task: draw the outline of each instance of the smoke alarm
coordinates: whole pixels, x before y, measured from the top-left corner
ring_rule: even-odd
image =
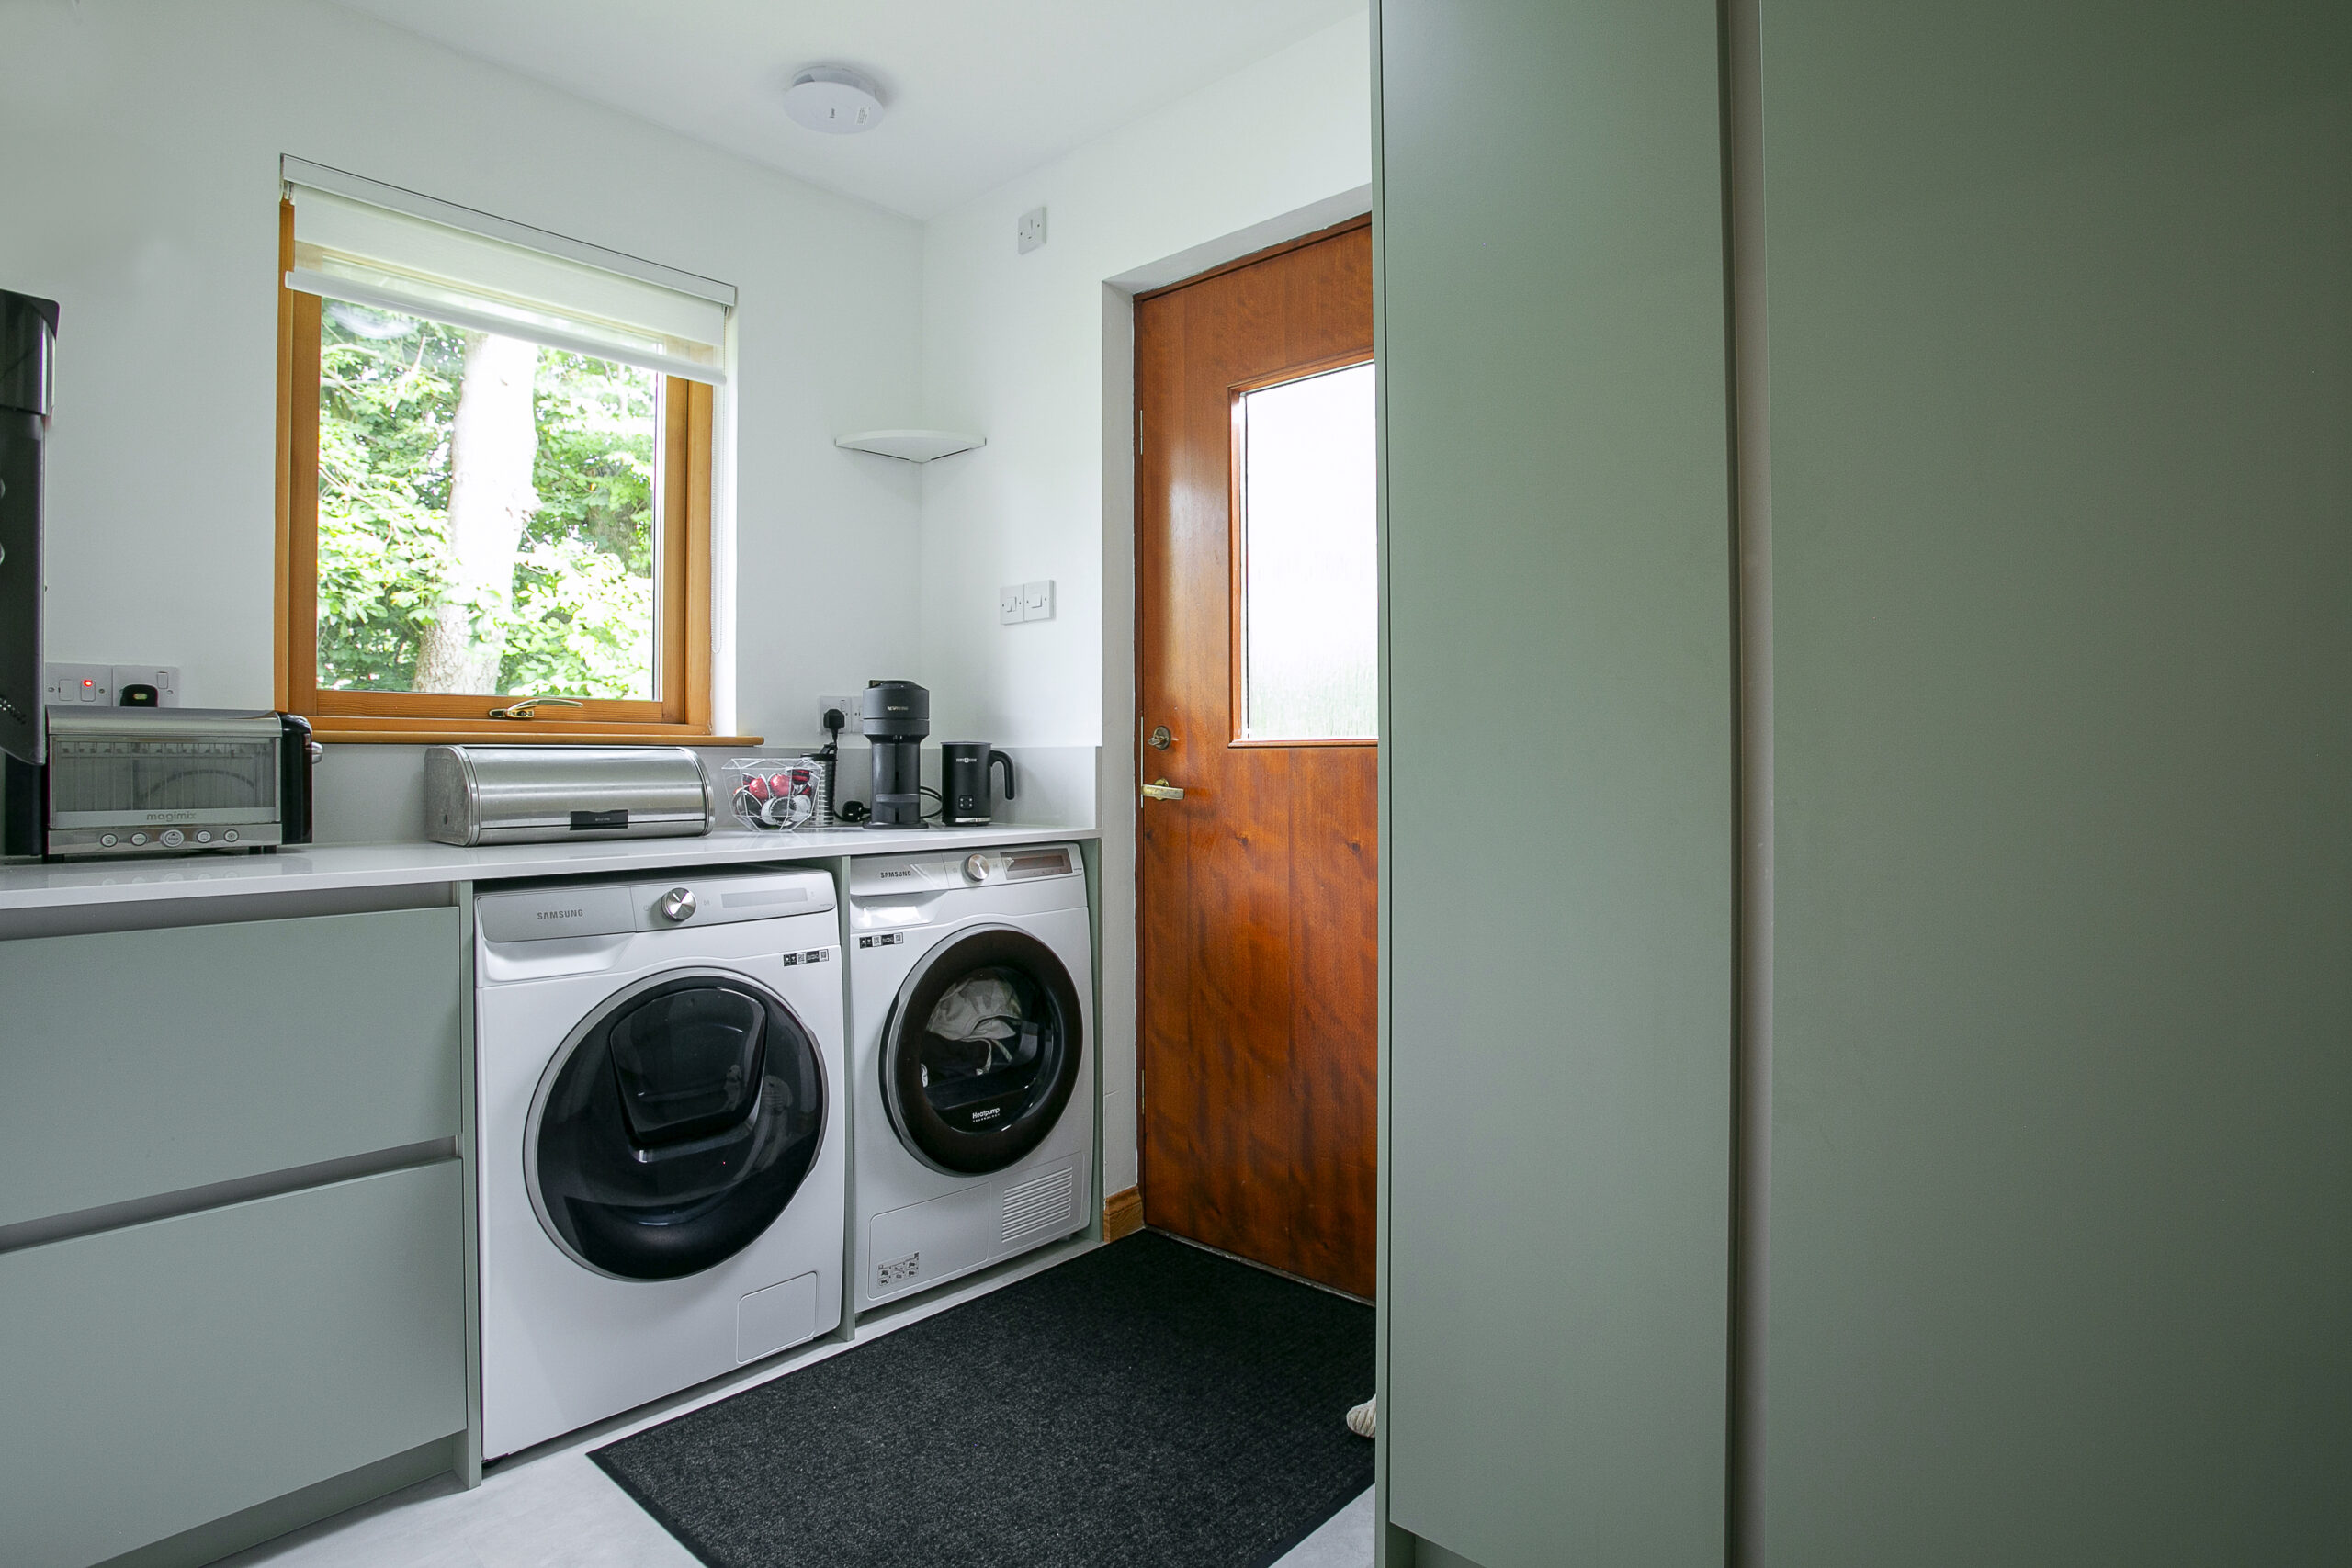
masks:
[[[861,133],[879,123],[885,110],[875,83],[854,72],[835,66],[815,66],[800,72],[782,96],[786,112],[797,124],[820,133],[841,135]]]

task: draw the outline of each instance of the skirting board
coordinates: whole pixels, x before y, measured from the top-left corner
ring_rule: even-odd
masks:
[[[437,1476],[455,1472],[462,1463],[467,1436],[461,1433],[428,1443],[110,1559],[99,1568],[193,1568]]]
[[[1144,1221],[1140,1189],[1132,1187],[1107,1197],[1104,1202],[1102,1233],[1105,1243],[1115,1241],[1142,1228]]]

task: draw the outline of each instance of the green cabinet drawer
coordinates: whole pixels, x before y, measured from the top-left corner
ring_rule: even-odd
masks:
[[[460,916],[455,908],[429,908],[4,942],[0,949],[0,1226],[457,1134],[459,1094]]]
[[[461,1171],[454,1159],[0,1255],[0,1514],[11,1568],[80,1568],[462,1430],[466,1424]]]

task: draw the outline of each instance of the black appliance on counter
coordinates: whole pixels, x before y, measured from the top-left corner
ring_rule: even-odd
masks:
[[[46,761],[38,766],[4,757],[6,813],[0,819],[0,851],[11,856],[131,858],[209,852],[262,852],[311,841],[312,766],[319,750],[307,718],[267,711],[49,705],[44,716]]]
[[[920,744],[928,735],[928,690],[908,680],[870,681],[861,702],[861,728],[871,750],[871,815],[865,826],[877,830],[923,828],[920,775]]]
[[[990,774],[992,766],[1001,766],[1003,773],[1003,797],[1010,802],[1016,797],[1014,768],[1010,758],[986,742],[943,742],[942,747],[942,823],[950,826],[986,826],[992,821]]]
[[[60,313],[52,301],[0,289],[0,752],[33,766],[43,761],[45,733],[40,720],[44,687],[42,538],[42,497],[45,438],[51,408],[54,344]]]

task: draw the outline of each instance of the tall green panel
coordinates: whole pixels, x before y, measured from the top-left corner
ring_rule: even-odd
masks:
[[[2339,1564],[2352,1560],[2352,10],[2338,0],[2233,5],[2020,0],[1928,7],[1865,0],[1770,0],[1762,11],[1774,533],[1777,867],[1766,1543],[1777,1568],[1983,1568],[1983,1564]]]
[[[1733,682],[1717,17],[1702,0],[1381,0],[1379,224],[1385,500],[1385,970],[1389,993],[1385,1409],[1389,1519],[1487,1568],[1721,1564],[1723,1554],[1732,983]]]

